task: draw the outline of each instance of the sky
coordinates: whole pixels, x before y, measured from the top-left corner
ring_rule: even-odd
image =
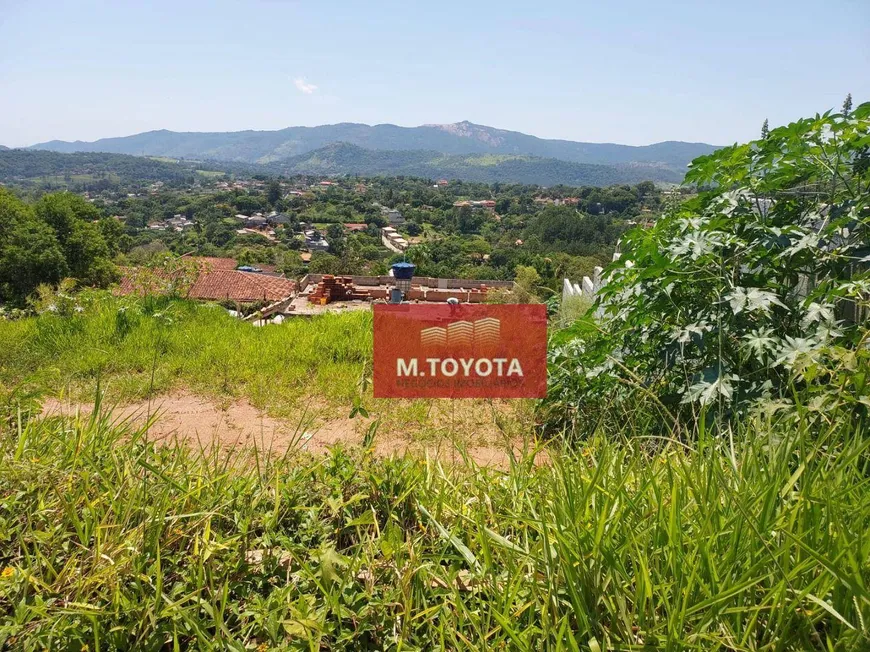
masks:
[[[77,1],[0,0],[0,144],[17,147],[50,140],[92,140],[158,129],[181,131],[228,131],[355,122],[409,126],[465,120],[549,138],[642,145],[669,139],[726,145],[756,138],[765,117],[774,126],[840,106],[847,92],[859,103],[870,100],[870,0],[691,0],[618,0],[525,2],[478,0],[426,2],[242,0],[149,0]]]

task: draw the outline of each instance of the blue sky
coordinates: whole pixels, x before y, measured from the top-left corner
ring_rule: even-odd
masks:
[[[68,1],[0,0],[0,145],[21,146],[51,139],[86,140],[164,128],[185,131],[224,131],[349,122],[390,123],[408,126],[465,120],[552,138],[641,145],[670,139],[724,144],[756,137],[765,116],[773,126],[839,105],[848,91],[859,101],[870,100],[870,0],[651,1],[636,0],[529,2],[494,1],[436,2],[294,2],[283,0]]]

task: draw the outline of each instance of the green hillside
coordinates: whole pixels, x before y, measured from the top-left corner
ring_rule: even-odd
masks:
[[[602,186],[649,181],[680,183],[683,175],[663,165],[637,163],[617,166],[585,164],[525,155],[485,154],[449,155],[431,151],[393,151],[371,150],[345,143],[339,143],[306,154],[270,164],[271,169],[287,174],[314,174],[333,175],[350,174],[392,176],[402,175],[429,178],[446,178],[488,183],[509,182],[549,186],[562,184],[574,186],[587,185]]]
[[[15,181],[48,181],[58,184],[78,182],[106,180],[112,183],[124,182],[129,183],[162,181],[166,183],[191,181],[197,174],[196,168],[210,168],[214,166],[184,162],[174,162],[121,154],[95,153],[81,153],[64,154],[55,152],[14,149],[0,150],[0,181],[7,183]]]

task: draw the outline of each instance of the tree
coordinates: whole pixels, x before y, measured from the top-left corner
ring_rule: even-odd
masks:
[[[850,117],[852,110],[852,97],[850,92],[846,97],[843,104],[842,108],[842,112],[843,116],[847,118]]]
[[[311,273],[324,274],[340,274],[340,259],[336,256],[321,251],[317,251],[312,253],[311,259],[309,263],[308,268]]]
[[[253,214],[254,212],[261,211],[264,207],[262,195],[241,194],[235,198],[233,203],[237,211],[244,214]]]
[[[205,236],[207,241],[219,247],[223,247],[229,244],[235,238],[236,222],[231,219],[221,219],[221,220],[210,222],[206,225],[205,232]]]
[[[98,223],[101,234],[111,254],[114,255],[123,250],[124,237],[129,238],[124,232],[124,228],[120,221],[113,218],[101,218]]]
[[[517,291],[525,295],[524,298],[533,299],[538,299],[537,294],[542,280],[540,275],[534,267],[528,266],[518,265],[515,272],[515,282]]]
[[[35,205],[35,210],[38,217],[53,228],[60,242],[63,244],[81,222],[94,222],[100,219],[100,214],[94,207],[81,196],[71,193],[63,192],[43,196]]]
[[[467,206],[464,206],[459,209],[457,219],[457,227],[460,233],[467,234],[478,232],[485,219],[481,211],[476,211]]]
[[[42,284],[58,284],[69,272],[66,260],[52,228],[37,219],[31,208],[0,187],[0,300],[20,304]]]
[[[99,212],[82,197],[71,193],[57,193],[43,196],[34,206],[35,215],[52,230],[65,259],[67,273],[84,285],[104,287],[118,278],[118,272],[111,259],[111,252],[97,223],[100,218]]]
[[[105,287],[118,278],[117,267],[112,263],[110,251],[97,225],[88,221],[77,225],[69,235],[63,245],[64,250],[70,275],[84,285],[89,285],[99,287]]]
[[[765,119],[762,125],[761,130],[761,139],[766,140],[769,136],[769,126],[768,119]]]
[[[276,179],[269,182],[267,189],[267,201],[270,205],[274,206],[278,203],[282,196],[281,185]]]
[[[251,266],[255,265],[259,262],[261,257],[258,252],[249,247],[245,247],[238,251],[235,257],[238,265],[241,266]]]
[[[344,227],[342,224],[337,223],[329,224],[326,230],[326,238],[329,243],[330,248],[330,252],[337,256],[341,256],[346,247],[346,243]]]
[[[549,206],[533,218],[525,232],[525,239],[537,238],[546,249],[552,251],[562,251],[574,254],[589,255],[601,250],[602,246],[615,244],[624,228],[621,223],[616,222],[610,217],[599,215],[582,215],[572,208],[564,206]]]
[[[635,190],[638,198],[643,198],[655,194],[656,188],[654,183],[650,181],[644,181],[635,185]]]

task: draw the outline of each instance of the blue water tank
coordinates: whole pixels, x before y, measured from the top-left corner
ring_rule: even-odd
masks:
[[[392,265],[393,276],[398,280],[408,280],[412,279],[416,267],[414,264],[406,262],[400,262]]]

